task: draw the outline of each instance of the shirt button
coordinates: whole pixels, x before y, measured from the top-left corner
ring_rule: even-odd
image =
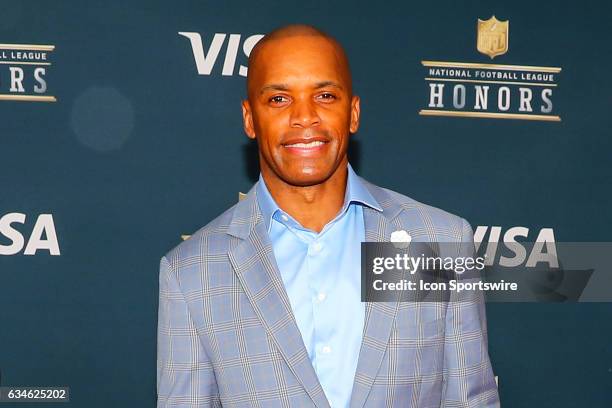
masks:
[[[281,218],[282,220],[286,222],[287,220],[288,222],[288,218],[287,215],[283,214],[282,213]]]
[[[330,346],[324,346],[322,349],[322,353],[327,354],[331,353],[332,350]]]
[[[315,242],[313,245],[313,251],[315,252],[320,252],[323,246],[320,242]]]
[[[318,301],[321,302],[325,300],[326,298],[326,293],[322,292],[320,292],[317,297]]]

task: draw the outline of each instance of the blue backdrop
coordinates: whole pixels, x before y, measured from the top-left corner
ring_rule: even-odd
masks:
[[[235,202],[239,191],[246,192],[257,176],[255,146],[243,135],[240,108],[246,85],[239,66],[246,66],[245,40],[280,25],[296,22],[311,23],[337,37],[346,48],[352,65],[355,91],[362,99],[362,125],[351,146],[351,159],[359,174],[375,183],[467,218],[474,227],[529,227],[528,240],[534,241],[542,228],[552,228],[556,241],[609,241],[612,164],[609,66],[612,62],[609,3],[602,1],[565,2],[489,1],[375,2],[211,1],[0,1],[0,86],[0,219],[26,219],[0,228],[0,248],[9,254],[0,255],[0,375],[2,386],[71,386],[71,407],[143,407],[155,405],[157,296],[159,258],[188,234],[202,226]],[[490,353],[504,407],[612,407],[612,304],[576,304],[488,304]],[[552,101],[560,122],[418,115],[430,102],[429,74],[422,60],[563,68],[555,77]],[[477,20],[493,16],[510,23],[508,52],[493,59],[476,51]],[[45,45],[47,61],[15,53],[29,45]],[[206,66],[197,67],[197,42],[178,32],[200,34]],[[59,255],[48,249],[34,250],[38,236],[47,243],[55,233]],[[490,95],[490,105],[497,105],[497,95]]]

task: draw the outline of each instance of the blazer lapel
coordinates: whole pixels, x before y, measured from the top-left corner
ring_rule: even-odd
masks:
[[[363,337],[353,387],[350,408],[359,408],[363,407],[383,359],[400,302],[367,302],[365,309],[365,319]],[[403,227],[393,222],[396,216],[402,208],[389,198],[382,189],[364,181],[371,193],[383,209],[383,213],[368,207],[364,207],[365,238],[367,242],[388,242],[393,231]]]
[[[288,299],[274,255],[272,246],[256,200],[255,187],[253,187],[245,199],[238,203],[228,233],[242,239],[238,245],[229,251],[229,259],[245,292],[264,327],[273,340],[291,370],[318,408],[329,408],[329,404],[310,361]]]

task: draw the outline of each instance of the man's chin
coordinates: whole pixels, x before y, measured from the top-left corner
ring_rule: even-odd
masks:
[[[288,172],[291,174],[286,174],[285,180],[288,184],[301,187],[306,187],[318,185],[323,183],[331,177],[333,173],[333,169],[318,169],[307,167],[292,172]]]

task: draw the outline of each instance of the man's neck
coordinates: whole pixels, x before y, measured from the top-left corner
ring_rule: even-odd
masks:
[[[335,217],[343,206],[348,177],[347,163],[340,165],[333,175],[323,183],[311,186],[303,187],[290,185],[275,176],[262,171],[262,175],[269,191],[277,205],[285,212],[299,222],[302,226],[318,233]]]

